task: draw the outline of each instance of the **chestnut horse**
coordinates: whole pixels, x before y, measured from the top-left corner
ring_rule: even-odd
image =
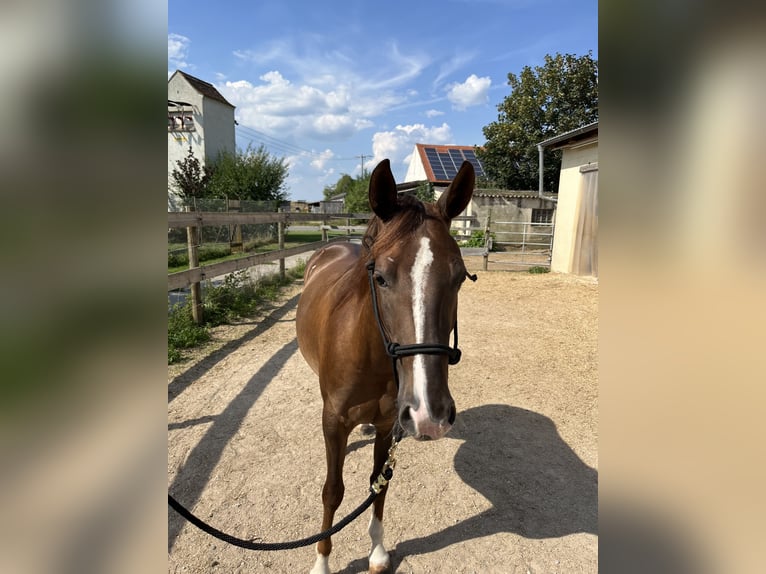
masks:
[[[394,431],[422,440],[442,438],[449,430],[456,417],[455,404],[448,388],[448,365],[459,361],[456,330],[458,291],[468,275],[458,247],[450,232],[450,222],[470,203],[476,176],[471,164],[465,161],[451,184],[436,203],[424,204],[410,196],[399,197],[388,159],[383,161],[372,172],[369,188],[369,203],[374,213],[361,244],[337,243],[317,251],[307,263],[304,288],[297,308],[297,338],[302,355],[318,377],[323,401],[322,425],[326,449],[327,473],[322,495],[324,509],[322,530],[329,528],[344,495],[343,468],[349,434],[359,424],[375,425],[374,463],[371,481],[375,480],[386,459]],[[376,497],[368,530],[372,541],[368,571],[378,573],[390,570],[390,558],[383,545],[382,520],[386,488]],[[329,574],[328,560],[332,545],[330,537],[317,543],[317,559],[311,574]],[[455,330],[454,348],[449,346],[450,333]]]

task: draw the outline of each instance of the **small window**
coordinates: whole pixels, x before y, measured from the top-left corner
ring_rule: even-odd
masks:
[[[168,131],[193,131],[195,130],[193,114],[171,111],[168,114]]]
[[[553,209],[532,209],[532,213],[531,222],[536,223],[548,224],[552,223],[553,215]]]

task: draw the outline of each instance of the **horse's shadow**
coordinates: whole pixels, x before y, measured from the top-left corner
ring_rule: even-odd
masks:
[[[474,516],[427,536],[400,542],[391,553],[394,569],[405,556],[429,553],[460,542],[506,532],[533,539],[552,538],[579,532],[597,534],[598,514],[597,494],[598,486],[598,472],[584,463],[562,439],[551,419],[528,410],[499,404],[473,408],[460,413],[449,437],[465,441],[459,448],[454,459],[454,468],[462,481],[488,499],[492,507]],[[354,572],[363,563],[356,560],[342,572]]]

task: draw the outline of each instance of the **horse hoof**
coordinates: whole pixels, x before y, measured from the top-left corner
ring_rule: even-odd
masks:
[[[376,429],[374,425],[370,424],[361,424],[359,427],[360,433],[364,436],[368,437],[376,435]]]

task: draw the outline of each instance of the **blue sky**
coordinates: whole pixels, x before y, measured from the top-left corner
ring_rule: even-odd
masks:
[[[566,53],[582,55],[591,50],[597,59],[597,1],[536,0],[463,0],[374,2],[365,0],[348,1],[236,0],[228,1],[168,0],[168,75],[178,68],[214,84],[235,107],[237,147],[265,144],[270,153],[287,159],[290,169],[287,188],[291,199],[319,200],[324,186],[335,183],[344,172],[356,177],[360,172],[362,154],[367,171],[383,159],[390,158],[396,181],[402,181],[415,143],[478,145],[484,143],[482,127],[497,119],[497,105],[511,92],[506,80],[509,72],[518,74],[524,66],[542,65],[545,54]]]

